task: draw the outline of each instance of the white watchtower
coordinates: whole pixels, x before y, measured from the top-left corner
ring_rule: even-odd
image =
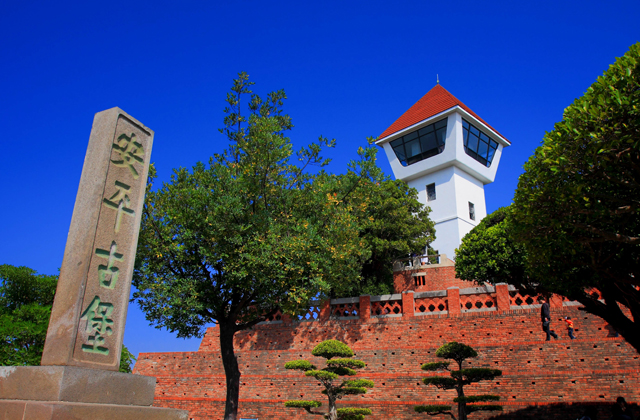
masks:
[[[440,85],[437,84],[381,134],[376,144],[384,148],[395,177],[407,182],[409,186],[417,189],[420,201],[431,208],[430,218],[436,223],[436,240],[431,244],[432,248],[452,259],[464,236],[486,216],[484,185],[494,181],[503,147],[511,145],[509,141]]]

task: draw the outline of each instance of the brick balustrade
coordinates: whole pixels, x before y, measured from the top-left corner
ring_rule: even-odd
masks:
[[[331,318],[340,320],[401,317],[408,318],[415,316],[453,314],[492,311],[504,312],[519,309],[529,309],[538,308],[542,305],[537,303],[538,296],[521,295],[519,291],[512,286],[503,283],[495,286],[471,287],[461,289],[455,286],[442,290],[420,292],[408,291],[397,294],[378,296],[363,296],[351,298],[332,299],[330,304],[329,317],[321,317],[317,319],[326,320]],[[560,296],[554,295],[550,298],[550,307],[557,308],[579,304],[564,299]]]

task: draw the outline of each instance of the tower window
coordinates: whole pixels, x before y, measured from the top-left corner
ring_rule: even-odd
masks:
[[[436,155],[442,153],[445,147],[445,142],[447,122],[447,118],[410,133],[391,142],[390,144],[399,160],[404,167]]]
[[[427,197],[427,201],[434,201],[436,200],[436,196],[435,183],[433,183],[426,186]]]
[[[469,217],[471,220],[475,220],[475,211],[474,204],[470,202],[469,203]]]
[[[498,144],[482,132],[465,120],[463,118],[463,129],[464,147],[466,154],[487,167],[490,167],[493,158],[498,147]]]

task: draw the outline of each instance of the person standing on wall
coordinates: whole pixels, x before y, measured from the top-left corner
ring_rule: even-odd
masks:
[[[546,334],[546,341],[550,341],[550,336],[553,336],[555,340],[558,338],[557,334],[552,330],[550,328],[550,307],[548,303],[545,298],[540,298],[538,302],[542,303],[541,310],[541,315],[542,329]]]
[[[564,319],[565,324],[566,323],[568,335],[569,335],[570,339],[575,339],[574,332],[574,324],[570,317],[566,316]]]

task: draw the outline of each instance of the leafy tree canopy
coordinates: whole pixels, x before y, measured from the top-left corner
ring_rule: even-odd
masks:
[[[488,215],[462,239],[462,243],[456,251],[456,277],[464,280],[475,281],[481,284],[488,282],[493,284],[502,282],[521,285],[529,281],[525,268],[526,258],[526,253],[523,245],[511,238],[510,234],[511,228],[509,217],[513,207],[503,207]]]
[[[199,162],[192,170],[176,169],[170,181],[157,190],[149,186],[142,221],[134,283],[138,290],[134,296],[151,322],[175,332],[181,337],[201,336],[207,323],[230,324],[235,331],[250,327],[277,308],[293,311],[306,307],[308,300],[333,290],[347,290],[359,274],[363,246],[353,208],[338,195],[327,173],[313,174],[306,170],[312,166],[323,167],[329,162],[320,155],[322,147],[333,147],[336,142],[322,138],[295,153],[285,133],[293,127],[290,118],[282,112],[285,91],[272,92],[264,100],[251,92],[247,74],[241,74],[228,97],[224,132],[230,140],[230,146],[225,152],[211,158],[208,165]],[[362,161],[351,166],[352,170],[344,178],[344,184],[357,184],[362,178],[358,172],[375,173],[371,149],[360,149]],[[241,101],[247,101],[248,116],[241,115]]]
[[[180,337],[202,336],[208,323],[219,324],[222,359],[227,378],[226,420],[236,419],[240,374],[233,351],[233,336],[237,331],[251,327],[279,309],[292,314],[306,310],[311,298],[347,294],[359,280],[362,264],[372,254],[361,234],[360,220],[365,220],[369,205],[365,193],[373,190],[362,186],[383,178],[375,162],[375,148],[359,148],[360,161],[351,163],[347,173],[340,177],[331,176],[321,169],[329,162],[321,156],[322,148],[335,146],[335,141],[321,138],[296,152],[286,134],[292,127],[291,118],[281,110],[286,97],[284,91],[272,92],[264,98],[252,93],[248,76],[241,72],[228,95],[223,130],[230,143],[227,150],[212,157],[207,164],[199,163],[190,170],[183,168],[175,170],[170,181],[155,190],[152,170],[141,225],[134,281],[137,292],[133,295],[152,324],[169,329]]]
[[[38,275],[35,270],[23,266],[19,267],[5,264],[0,266],[0,365],[5,366],[27,365],[36,366],[40,364],[58,281],[58,275]],[[128,373],[132,371],[131,366],[137,359],[123,344],[121,356],[119,371]]]
[[[617,329],[640,352],[640,98],[640,43],[636,43],[624,56],[619,58],[586,92],[564,111],[563,120],[555,124],[553,131],[546,133],[543,143],[525,165],[525,172],[520,178],[514,201],[512,236],[523,243],[527,253],[528,270],[542,286],[552,291],[578,300],[591,312],[603,318]],[[601,291],[604,304],[589,293],[592,286]],[[631,313],[623,313],[618,304],[626,306]]]
[[[119,368],[119,372],[128,373],[132,373],[132,365],[136,362],[136,357],[129,351],[127,347],[122,344],[120,363]]]
[[[57,284],[57,276],[38,275],[35,270],[25,267],[17,267],[5,264],[0,266],[0,365],[39,365],[44,347],[48,325]]]
[[[423,254],[428,244],[435,240],[435,223],[429,219],[430,209],[419,202],[417,190],[409,188],[405,181],[393,180],[377,171],[354,185],[356,189],[350,190],[354,184],[345,176],[334,176],[335,187],[339,196],[354,209],[363,209],[353,213],[356,218],[360,229],[359,234],[363,244],[364,261],[361,265],[360,276],[357,282],[353,282],[347,296],[357,296],[365,294],[378,295],[393,293],[393,261],[411,254]]]

